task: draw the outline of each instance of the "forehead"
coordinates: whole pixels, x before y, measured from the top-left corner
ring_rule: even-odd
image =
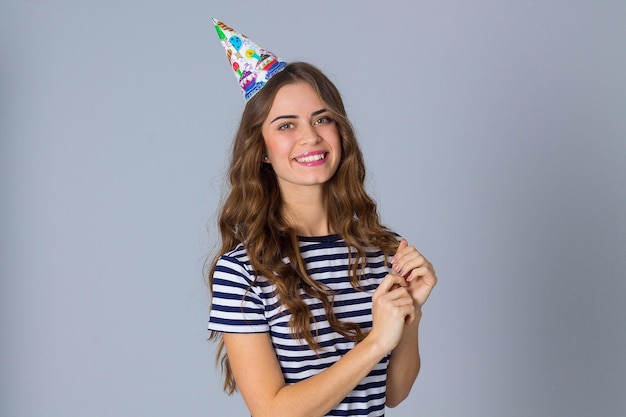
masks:
[[[268,116],[275,115],[278,113],[285,114],[293,114],[297,115],[301,112],[308,114],[324,107],[322,100],[312,86],[302,80],[298,82],[287,84],[281,87],[277,92],[272,103]]]

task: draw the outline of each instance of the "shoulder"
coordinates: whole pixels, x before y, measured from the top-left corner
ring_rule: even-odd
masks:
[[[236,247],[231,250],[224,253],[219,257],[219,261],[226,260],[230,260],[240,262],[249,262],[248,254],[243,244],[239,243]]]
[[[392,229],[386,228],[385,228],[387,232],[391,234],[393,236],[399,241],[401,241],[403,238],[403,236],[398,233],[398,232]]]
[[[394,230],[386,228],[387,232],[391,235],[391,237],[397,241],[398,243],[402,241],[405,237]]]
[[[234,249],[223,254],[218,258],[213,275],[214,282],[216,280],[234,281],[233,280],[246,282],[247,284],[251,284],[254,280],[255,273],[246,250],[242,244],[238,244]]]

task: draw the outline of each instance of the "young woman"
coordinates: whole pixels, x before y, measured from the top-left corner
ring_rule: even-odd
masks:
[[[407,397],[420,368],[418,329],[423,307],[437,281],[432,265],[416,249],[380,223],[375,204],[364,189],[365,168],[363,158],[339,93],[331,81],[313,65],[292,62],[267,82],[246,104],[234,143],[229,171],[230,191],[219,216],[221,248],[209,272],[212,300],[209,324],[212,339],[218,342],[226,392],[240,391],[253,417],[344,416],[383,416],[385,406],[394,407]]]

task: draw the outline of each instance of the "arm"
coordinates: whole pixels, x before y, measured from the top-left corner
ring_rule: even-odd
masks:
[[[421,316],[421,311],[416,316],[414,322],[406,326],[401,339],[399,343],[392,352],[390,358],[387,372],[386,395],[386,406],[393,408],[400,404],[409,394],[414,382],[418,375],[421,363],[419,354],[418,335],[418,329]]]
[[[412,321],[414,313],[413,302],[405,287],[404,279],[395,275],[389,275],[383,281],[372,297],[373,311],[373,328],[366,338],[333,365],[316,375],[294,384],[286,385],[268,333],[252,334],[223,334],[224,340],[232,371],[239,389],[253,417],[276,417],[323,416],[351,392],[380,360],[398,344],[402,336],[406,320]]]

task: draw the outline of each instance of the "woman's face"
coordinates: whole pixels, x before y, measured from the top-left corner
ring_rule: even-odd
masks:
[[[341,156],[341,143],[336,124],[331,118],[314,89],[305,81],[284,85],[278,90],[268,115],[262,126],[262,132],[266,146],[267,163],[271,163],[276,174],[282,193],[297,189],[302,192],[302,187],[320,187],[331,178],[337,170]]]

